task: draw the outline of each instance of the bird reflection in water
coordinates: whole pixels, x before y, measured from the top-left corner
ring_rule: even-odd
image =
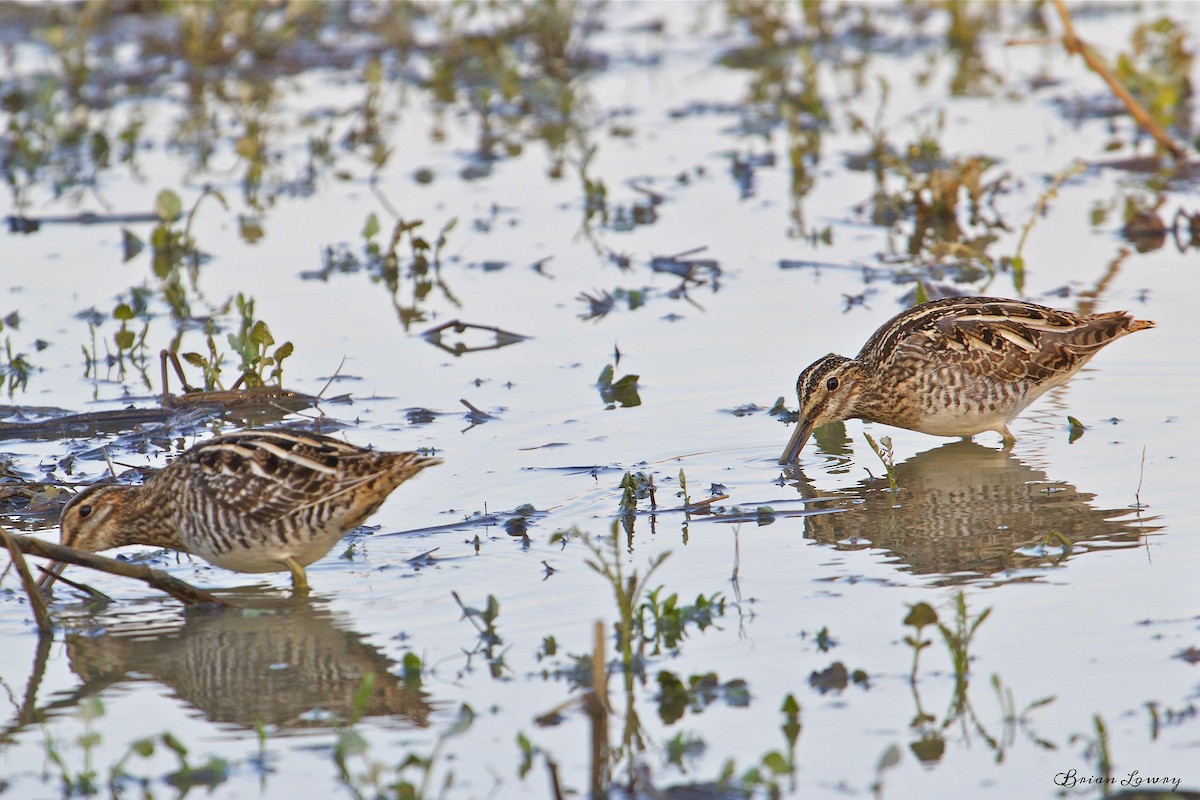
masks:
[[[396,675],[396,664],[316,601],[296,600],[272,608],[232,609],[212,613],[189,611],[160,624],[111,624],[100,637],[92,630],[66,634],[66,649],[71,668],[83,683],[66,702],[55,701],[41,711],[75,705],[79,699],[114,686],[153,682],[168,688],[175,697],[200,711],[210,721],[253,729],[262,723],[282,731],[334,725],[351,716],[354,695],[368,672],[375,675],[362,717],[399,717],[408,724],[425,727],[433,709],[425,691]]]
[[[1019,461],[1009,453],[959,440],[918,454],[894,466],[894,476],[900,491],[894,497],[886,479],[866,479],[845,493],[817,492],[798,466],[788,467],[784,474],[805,497],[842,496],[861,500],[847,513],[806,516],[805,537],[846,549],[880,548],[889,552],[899,568],[920,575],[940,575],[935,585],[952,585],[1023,568],[1042,566],[1064,556],[1063,540],[1054,535],[1055,531],[1071,543],[1070,552],[1076,554],[1094,549],[1138,546],[1143,535],[1159,530],[1152,517],[1137,517],[1135,509],[1095,509],[1090,504],[1095,495],[1078,491],[1072,484],[1050,480],[1044,472]],[[841,441],[825,452],[845,454],[847,442]],[[1036,574],[1026,574],[1004,580],[1035,580]]]

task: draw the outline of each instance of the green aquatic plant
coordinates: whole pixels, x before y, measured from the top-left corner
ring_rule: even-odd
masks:
[[[988,67],[982,47],[984,35],[988,30],[997,28],[999,24],[997,9],[986,4],[949,3],[941,7],[950,17],[947,29],[948,52],[955,58],[955,68],[949,84],[950,93],[954,96],[976,96],[987,95],[1002,84],[1002,76]]]
[[[915,633],[904,637],[904,642],[913,649],[913,661],[909,679],[917,712],[909,726],[921,736],[909,746],[922,763],[930,764],[939,761],[945,753],[946,743],[943,733],[957,720],[961,720],[964,730],[973,730],[995,754],[996,762],[1002,762],[1019,729],[1038,747],[1049,750],[1056,749],[1053,743],[1037,735],[1032,728],[1031,713],[1054,702],[1054,696],[1044,697],[1031,702],[1019,710],[1012,691],[1003,685],[999,675],[993,674],[991,680],[1001,714],[1000,724],[1002,731],[1000,735],[992,735],[972,706],[968,694],[969,648],[978,628],[989,615],[991,609],[986,609],[973,619],[969,615],[963,593],[956,594],[953,626],[940,622],[936,611],[924,601],[912,604],[903,624],[916,628]],[[955,685],[949,707],[941,722],[923,709],[917,685],[918,662],[921,651],[933,643],[922,637],[922,629],[935,625],[941,633],[954,669]]]
[[[240,293],[234,299],[239,319],[237,331],[226,334],[226,340],[235,355],[240,358],[237,378],[230,388],[258,388],[271,385],[282,389],[283,361],[294,353],[292,342],[285,342],[277,346],[267,322],[255,316],[255,300]],[[204,329],[207,353],[188,351],[180,354],[184,361],[202,371],[204,391],[224,390],[224,385],[220,375],[228,353],[219,347],[216,337],[217,323],[211,318],[206,320]]]
[[[639,375],[626,375],[614,381],[614,367],[610,365],[605,365],[598,378],[596,384],[602,400],[605,404],[607,409],[613,409],[617,407],[633,407],[640,406],[642,402],[638,389]]]
[[[618,487],[623,491],[619,502],[619,513],[624,514],[636,513],[638,501],[649,497],[652,509],[656,507],[655,488],[652,474],[639,471],[633,473],[625,472]]]
[[[498,680],[505,672],[507,667],[504,661],[504,651],[496,653],[495,648],[504,644],[503,640],[497,632],[496,625],[500,609],[498,600],[491,593],[487,596],[485,606],[481,609],[465,606],[457,592],[452,591],[451,595],[462,611],[462,618],[469,620],[478,632],[478,641],[476,647],[467,653],[468,658],[480,652],[487,661],[490,674]]]
[[[609,583],[616,601],[618,618],[616,628],[622,664],[628,674],[634,667],[636,660],[641,661],[645,638],[639,634],[642,630],[639,611],[648,580],[669,556],[671,551],[664,551],[651,558],[644,573],[640,574],[636,569],[626,576],[623,566],[624,560],[618,523],[613,521],[608,537],[593,537],[586,535],[577,528],[557,532],[550,539],[551,544],[561,542],[580,541],[591,554],[591,558],[585,559],[585,564]]]
[[[758,763],[748,768],[738,776],[732,759],[725,763],[718,781],[719,786],[731,788],[753,797],[778,798],[795,793],[798,765],[796,759],[796,747],[802,728],[800,717],[802,708],[790,692],[783,699],[780,710],[784,718],[780,729],[786,745],[783,749],[770,750],[761,756]]]
[[[35,368],[27,359],[24,353],[14,353],[10,336],[6,332],[5,337],[3,356],[0,360],[0,378],[4,383],[8,394],[11,398],[17,389],[23,390],[27,387],[28,381]],[[0,332],[19,327],[20,319],[18,311],[14,311],[0,320]]]
[[[667,670],[658,672],[657,681],[659,686],[658,711],[661,720],[669,726],[684,717],[685,712],[699,713],[712,704],[720,700],[730,707],[747,707],[750,702],[750,691],[744,679],[733,679],[723,683],[715,672],[691,675],[684,681],[676,674]]]
[[[885,772],[898,764],[901,757],[901,750],[894,744],[889,744],[877,760],[875,768],[875,778],[870,787],[877,800],[883,798],[883,777]]]
[[[374,673],[365,673],[355,691],[349,716],[336,730],[333,757],[340,780],[356,800],[421,800],[434,796],[431,783],[447,741],[467,731],[474,722],[475,713],[467,703],[462,703],[450,725],[438,734],[428,756],[409,749],[401,758],[389,764],[372,758],[369,743],[355,727],[365,711],[375,680]],[[443,796],[454,782],[454,771],[448,770],[440,791],[436,796]]]
[[[200,369],[203,376],[203,387],[205,391],[212,391],[220,388],[222,384],[220,378],[221,368],[225,355],[217,346],[213,330],[215,326],[214,320],[209,319],[205,325],[207,355],[192,351],[181,354],[183,359],[189,364]]]
[[[95,721],[104,716],[104,707],[99,697],[92,694],[81,701],[78,710],[78,716],[83,725],[83,730],[73,743],[81,752],[82,764],[77,768],[68,763],[69,756],[63,748],[52,736],[48,728],[44,728],[47,760],[56,767],[64,796],[69,797],[77,794],[85,796],[98,793],[98,773],[94,764],[94,751],[101,741],[101,735],[95,731]]]
[[[688,626],[694,624],[701,632],[715,624],[715,620],[724,615],[726,602],[722,592],[714,592],[707,596],[700,593],[692,604],[680,605],[677,592],[663,597],[665,586],[661,585],[655,589],[647,592],[645,601],[639,606],[637,626],[643,639],[653,643],[652,655],[660,655],[664,649],[673,651],[685,637]],[[653,623],[653,635],[647,635],[643,614]]]
[[[1095,777],[1090,777],[1090,782],[1097,783],[1106,787],[1113,784],[1117,780],[1112,777],[1112,761],[1109,738],[1109,732],[1102,716],[1097,712],[1092,719],[1094,735],[1090,737],[1084,734],[1074,734],[1071,738],[1071,742],[1083,741],[1085,745],[1085,759],[1096,761],[1096,768]],[[1076,774],[1074,769],[1067,773],[1059,773],[1054,780],[1060,785],[1075,785],[1071,778]],[[1063,782],[1059,782],[1060,775],[1064,778]]]
[[[393,297],[393,303],[402,324],[406,330],[415,322],[424,321],[428,318],[421,307],[434,288],[438,289],[449,303],[458,308],[461,304],[444,280],[441,270],[441,252],[447,243],[449,234],[457,225],[457,218],[453,217],[443,224],[432,242],[418,231],[425,223],[421,220],[405,220],[399,217],[394,225],[389,243],[381,255],[379,272],[380,278]],[[411,299],[407,305],[400,300],[400,287],[405,276],[411,281]],[[399,249],[404,242],[408,242],[408,253],[402,256]],[[369,219],[363,235],[371,228]]]
[[[930,625],[936,625],[938,621],[937,613],[929,604],[922,601],[912,605],[902,623],[915,628],[915,634],[904,636],[904,640],[913,650],[913,661],[910,673],[910,683],[915,683],[918,670],[919,657],[921,650],[931,645],[931,641],[922,638],[922,629]]]
[[[692,505],[691,499],[688,493],[686,477],[685,471],[681,467],[678,478],[680,487],[676,494],[680,498],[687,514],[686,509]]]
[[[883,436],[877,441],[868,433],[864,433],[864,437],[872,450],[884,466],[889,485],[889,489],[894,502],[899,492],[899,487],[896,480],[893,446],[890,436]]]
[[[120,797],[123,783],[134,781],[148,787],[152,776],[134,776],[127,767],[135,757],[149,760],[160,748],[173,754],[178,762],[177,768],[157,777],[178,790],[181,796],[194,787],[203,786],[211,790],[227,780],[231,773],[231,765],[224,759],[212,756],[197,765],[188,759],[190,750],[178,737],[169,732],[135,740],[121,757],[109,766],[105,778],[95,764],[95,751],[103,740],[96,723],[106,715],[104,705],[98,696],[90,695],[80,702],[78,715],[83,724],[83,730],[72,744],[81,751],[82,764],[74,767],[71,756],[45,727],[47,761],[57,769],[64,797],[99,795],[103,778],[111,797]]]
[[[1190,78],[1195,57],[1194,46],[1190,43],[1187,27],[1167,15],[1154,20],[1137,24],[1130,37],[1130,51],[1118,53],[1115,66],[1116,76],[1142,104],[1151,117],[1163,128],[1185,132],[1190,123],[1185,114],[1194,91]]]
[[[992,608],[986,608],[973,619],[969,617],[965,595],[961,590],[955,596],[953,628],[939,621],[936,623],[942,636],[952,663],[957,683],[965,685],[969,673],[970,645],[979,627],[991,614]]]
[[[228,334],[228,341],[234,352],[241,357],[240,370],[242,383],[249,387],[260,387],[271,383],[282,388],[282,363],[294,350],[292,342],[285,342],[273,348],[275,341],[265,321],[256,318],[254,313],[255,301],[239,293],[236,297],[236,305],[239,317],[238,332]]]
[[[146,341],[149,330],[149,323],[144,306],[144,301],[139,303],[137,293],[133,292],[133,305],[123,302],[115,306],[112,317],[120,323],[119,329],[113,334],[113,341],[116,348],[116,361],[123,376],[126,356],[139,369],[148,389],[149,385],[146,369],[150,361]],[[140,316],[143,318],[141,329],[137,334],[128,324]],[[140,315],[134,306],[143,306]]]

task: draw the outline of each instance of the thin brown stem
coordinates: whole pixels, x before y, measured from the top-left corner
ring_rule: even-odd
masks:
[[[1152,117],[1141,104],[1116,77],[1100,57],[1083,41],[1077,35],[1070,16],[1062,0],[1054,0],[1054,4],[1064,29],[1061,41],[1068,52],[1082,56],[1087,66],[1105,81],[1114,95],[1125,105],[1128,112],[1139,126],[1149,134],[1178,161],[1185,159],[1186,153]]]
[[[24,553],[63,563],[69,563],[112,574],[139,580],[178,599],[187,605],[208,605],[225,607],[229,604],[213,595],[159,570],[138,564],[134,564],[16,534],[6,534],[9,541]]]
[[[7,531],[0,528],[0,541],[9,550],[13,562],[27,596],[39,630],[44,633],[52,631],[53,627],[49,613],[29,569],[24,557],[24,553]]]

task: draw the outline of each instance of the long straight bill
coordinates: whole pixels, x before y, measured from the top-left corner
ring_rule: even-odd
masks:
[[[810,422],[801,418],[797,423],[797,426],[779,460],[780,465],[786,465],[797,460],[800,451],[811,435],[813,428]]]
[[[46,593],[68,565],[64,562],[54,561],[48,567],[38,582],[38,588],[41,593]]]

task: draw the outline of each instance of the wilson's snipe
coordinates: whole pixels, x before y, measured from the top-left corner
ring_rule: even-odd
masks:
[[[1015,440],[1007,425],[1046,390],[1065,383],[1102,347],[1129,333],[1153,327],[1155,322],[1135,319],[1122,311],[1083,316],[1022,301],[985,297],[955,297],[928,302],[902,312],[877,329],[853,360],[832,353],[814,362],[800,374],[797,384],[799,423],[780,459],[781,465],[793,461],[815,428],[834,421],[856,418],[936,435],[969,437],[984,431],[999,431],[1007,444]]]
[[[194,446],[141,486],[108,485],[89,488],[72,498],[61,513],[61,544],[93,552],[135,543],[192,553],[222,568],[249,573],[291,571],[295,591],[307,590],[304,567],[324,556],[346,532],[363,523],[401,483],[442,460],[410,452],[391,453],[366,450],[323,435],[291,430],[258,430],[220,436]]]

